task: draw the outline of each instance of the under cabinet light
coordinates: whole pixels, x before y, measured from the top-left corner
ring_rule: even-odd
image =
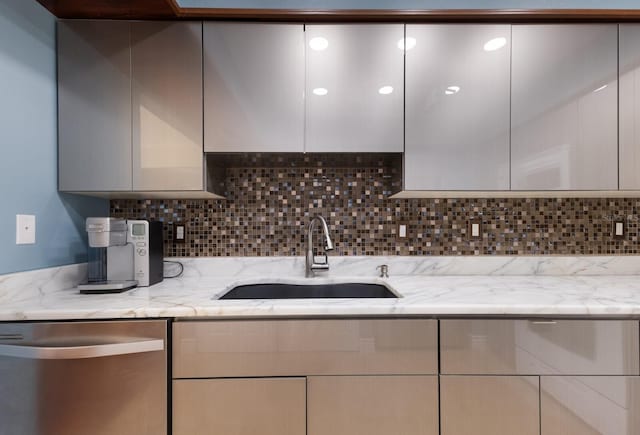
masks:
[[[484,46],[484,50],[488,52],[498,50],[506,45],[507,41],[506,38],[502,37],[498,37],[493,39],[492,39],[485,43]]]
[[[398,41],[397,46],[400,50],[407,51],[411,50],[412,49],[416,47],[417,41],[415,38],[411,37],[406,37],[408,38],[403,38]]]
[[[309,42],[309,44],[310,48],[316,51],[322,51],[328,48],[329,44],[329,43],[327,39],[323,37],[313,37]]]

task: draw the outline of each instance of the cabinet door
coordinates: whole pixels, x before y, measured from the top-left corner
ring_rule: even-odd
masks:
[[[202,24],[198,22],[173,23],[169,22],[134,22],[131,26],[132,61],[133,189],[138,191],[165,190],[202,190],[204,167],[202,112]]]
[[[617,46],[618,36],[617,25],[513,25],[512,30],[512,190],[614,190],[618,188],[617,127]]]
[[[304,35],[303,25],[247,23],[224,23],[204,22],[204,86],[205,152],[302,152],[304,144]]]
[[[436,376],[329,376],[327,377],[308,377],[308,435],[435,435],[439,434],[438,415],[438,380]]]
[[[405,190],[509,190],[510,50],[511,29],[509,25],[407,25],[407,37],[413,47],[406,52],[406,117]]]
[[[620,190],[640,190],[640,24],[621,24],[620,28],[619,51],[619,105],[620,139],[619,150],[620,156],[619,160],[620,166]]]
[[[213,434],[236,435],[306,435],[306,387],[304,378],[253,378],[251,379],[221,379],[181,380],[173,382],[173,435],[206,435]]]
[[[131,139],[130,44],[130,26],[129,22],[69,20],[58,23],[58,64],[59,190],[64,191],[130,191],[132,187]]]
[[[640,433],[640,381],[640,377],[541,377],[541,435],[634,435]]]
[[[441,408],[441,435],[539,435],[539,378],[534,376],[440,376]]]
[[[306,70],[306,113],[305,152],[403,152],[404,55],[403,46],[404,28],[402,24],[367,25],[307,25],[305,30]]]

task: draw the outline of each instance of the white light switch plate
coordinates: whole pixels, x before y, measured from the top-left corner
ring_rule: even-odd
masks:
[[[407,236],[407,225],[405,224],[400,224],[398,230],[398,237],[402,238],[406,238]]]
[[[36,244],[36,215],[16,215],[16,244]]]
[[[471,226],[471,237],[479,237],[480,235],[480,224],[478,223],[472,223]]]

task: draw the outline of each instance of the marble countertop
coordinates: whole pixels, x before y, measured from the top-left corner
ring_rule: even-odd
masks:
[[[213,259],[179,259],[185,263],[185,274],[180,278],[170,279],[149,288],[138,288],[121,294],[109,295],[81,295],[74,287],[86,271],[84,264],[0,276],[0,321],[19,320],[98,319],[161,317],[209,317],[213,318],[303,316],[533,316],[549,317],[560,316],[640,317],[640,257],[619,257],[501,257],[481,258],[348,257],[330,258],[332,270],[327,278],[303,278],[304,259],[296,257],[259,259],[237,258]],[[221,300],[217,299],[235,285],[266,282],[310,283],[330,282],[383,282],[403,297],[396,299]],[[376,278],[375,266],[383,263],[389,264],[391,278]]]

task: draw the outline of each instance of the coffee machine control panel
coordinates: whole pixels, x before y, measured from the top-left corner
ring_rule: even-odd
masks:
[[[138,281],[139,286],[149,286],[149,222],[142,220],[128,220],[129,242],[133,245],[134,251],[134,279]]]

